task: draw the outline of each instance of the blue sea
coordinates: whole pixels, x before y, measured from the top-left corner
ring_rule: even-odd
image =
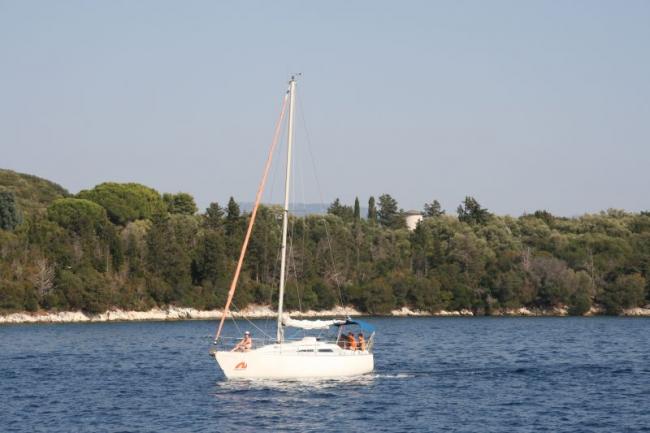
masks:
[[[398,432],[409,431],[458,432],[650,432],[650,319],[599,317],[594,318],[367,318],[377,329],[374,374],[353,379],[299,382],[267,381],[245,382],[227,381],[208,352],[216,323],[207,321],[0,326],[0,432],[328,432],[348,431]],[[269,326],[269,321],[257,321],[255,326]],[[226,333],[238,332],[229,324]],[[238,322],[240,329],[248,327],[246,322]]]

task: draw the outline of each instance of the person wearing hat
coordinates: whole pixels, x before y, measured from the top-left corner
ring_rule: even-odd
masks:
[[[252,339],[251,335],[249,331],[245,331],[244,336],[240,342],[232,349],[232,351],[236,351],[245,352],[250,351],[252,348]]]

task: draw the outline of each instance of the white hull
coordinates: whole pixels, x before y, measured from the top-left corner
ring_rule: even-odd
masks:
[[[352,351],[342,349],[335,344],[318,342],[308,337],[303,340],[296,342],[269,345],[246,352],[234,352],[220,351],[214,352],[215,359],[227,378],[258,379],[336,378],[361,375],[372,372],[374,367],[374,361],[373,354],[366,351]]]

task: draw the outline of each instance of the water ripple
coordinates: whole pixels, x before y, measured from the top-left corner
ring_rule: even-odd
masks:
[[[293,432],[354,431],[390,432],[409,431],[498,432],[637,432],[650,431],[650,320],[617,318],[499,318],[395,318],[370,320],[379,329],[375,373],[356,378],[289,381],[225,381],[211,357],[206,356],[206,338],[214,328],[214,322],[136,323],[0,326],[0,393],[3,402],[0,417],[2,432],[71,432],[75,431],[140,432],[288,431]]]

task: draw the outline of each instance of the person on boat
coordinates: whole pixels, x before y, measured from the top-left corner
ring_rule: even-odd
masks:
[[[365,339],[363,333],[358,333],[358,346],[357,350],[364,351],[366,350],[366,344]]]
[[[244,336],[240,342],[232,349],[232,351],[236,351],[245,352],[250,351],[252,347],[252,339],[251,335],[249,331],[245,331]]]
[[[357,342],[354,336],[354,334],[353,332],[349,332],[347,338],[347,349],[350,350],[355,351],[357,348]]]
[[[343,334],[338,336],[337,345],[343,349],[347,349],[347,336],[346,336]]]

